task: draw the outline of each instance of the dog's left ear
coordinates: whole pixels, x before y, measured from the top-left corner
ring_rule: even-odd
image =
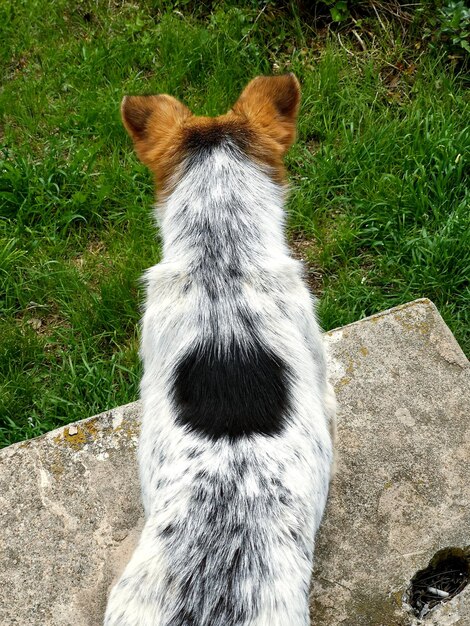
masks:
[[[262,131],[275,140],[284,155],[296,139],[296,124],[301,94],[299,82],[293,73],[285,75],[271,77],[261,76],[253,79],[244,90],[231,111],[246,118]]]

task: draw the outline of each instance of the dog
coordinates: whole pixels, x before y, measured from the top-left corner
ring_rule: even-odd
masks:
[[[251,80],[229,113],[213,118],[195,116],[178,100],[168,95],[124,97],[121,108],[123,123],[133,141],[138,158],[152,171],[158,189],[156,211],[163,238],[163,261],[146,271],[146,302],[142,325],[141,355],[144,367],[141,389],[143,416],[138,454],[143,503],[146,520],[137,548],[109,597],[104,626],[306,626],[310,623],[308,602],[315,536],[325,508],[331,472],[335,415],[335,395],[327,380],[327,368],[321,333],[314,314],[314,302],[303,281],[301,264],[290,256],[284,231],[286,186],[283,157],[295,139],[300,95],[299,81],[291,74]]]

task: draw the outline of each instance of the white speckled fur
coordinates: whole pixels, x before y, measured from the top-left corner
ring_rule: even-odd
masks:
[[[309,625],[308,594],[313,559],[314,537],[321,520],[327,496],[333,453],[330,433],[335,417],[334,395],[326,380],[326,365],[321,334],[313,312],[314,303],[302,279],[302,266],[290,256],[284,235],[284,188],[271,180],[268,169],[250,160],[232,144],[217,146],[204,157],[186,165],[179,183],[157,211],[164,240],[163,260],[146,273],[147,292],[141,352],[145,368],[141,388],[144,411],[139,453],[140,473],[146,522],[140,541],[121,578],[110,594],[104,626],[305,626]],[[177,423],[171,392],[175,366],[188,349],[207,334],[217,333],[221,344],[232,333],[245,333],[237,314],[241,301],[258,322],[257,330],[266,345],[282,355],[291,372],[291,408],[281,433],[274,436],[255,434],[233,440],[226,438],[212,440]],[[241,288],[234,296],[222,275],[224,262],[211,269],[209,279],[220,296],[214,302],[203,287],[209,276],[190,271],[201,254],[200,233],[208,219],[216,227],[221,256],[233,254],[233,241],[242,275]]]

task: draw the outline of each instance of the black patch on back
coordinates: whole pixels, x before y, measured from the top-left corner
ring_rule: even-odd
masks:
[[[176,366],[173,396],[177,412],[177,422],[212,439],[227,437],[233,439],[251,434],[276,435],[282,431],[290,402],[289,369],[283,359],[261,343],[258,338],[252,336],[249,347],[234,340],[226,348],[221,348],[212,339],[188,352]]]

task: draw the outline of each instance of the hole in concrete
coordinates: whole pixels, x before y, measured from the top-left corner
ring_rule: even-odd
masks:
[[[437,552],[431,560],[426,568],[418,571],[412,579],[407,594],[407,601],[417,616],[422,618],[440,603],[449,601],[463,590],[468,584],[470,577],[470,546],[464,549],[456,548],[446,548]]]

